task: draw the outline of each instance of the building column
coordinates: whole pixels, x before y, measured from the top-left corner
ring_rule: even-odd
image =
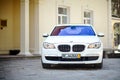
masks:
[[[108,17],[108,34],[107,32],[108,36],[108,40],[106,41],[109,43],[107,43],[109,47],[107,48],[112,48],[113,43],[112,38],[113,40],[113,36],[111,35],[113,35],[112,30],[112,13],[111,8],[112,10],[111,5],[111,0],[108,0],[108,15],[107,13]],[[111,43],[111,44],[110,45],[110,43]]]
[[[21,9],[20,18],[21,18],[20,23],[21,27],[20,25],[21,30],[20,28],[21,32],[20,30],[20,37],[21,35],[20,40],[20,53],[17,55],[26,56],[32,56],[32,55],[29,51],[29,0],[20,0],[20,9],[21,7],[20,11]]]
[[[39,20],[40,22],[40,15],[39,17],[40,11],[40,0],[34,0],[34,29],[35,27],[34,32],[35,32],[34,37],[35,41],[33,42],[35,43],[34,46],[34,55],[40,56],[40,25]]]

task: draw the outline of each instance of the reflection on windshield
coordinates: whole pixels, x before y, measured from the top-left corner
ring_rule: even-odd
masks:
[[[95,36],[95,32],[93,30],[90,26],[58,26],[60,27],[56,27],[53,31],[51,35],[52,36]]]

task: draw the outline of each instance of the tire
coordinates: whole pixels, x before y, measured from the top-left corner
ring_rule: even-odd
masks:
[[[101,69],[103,66],[103,61],[102,63],[96,64],[94,64],[94,67],[98,69]]]
[[[45,68],[51,68],[51,64],[48,64],[42,63],[42,67]]]
[[[51,68],[51,64],[49,64],[43,63],[42,58],[41,59],[42,67],[45,68]]]

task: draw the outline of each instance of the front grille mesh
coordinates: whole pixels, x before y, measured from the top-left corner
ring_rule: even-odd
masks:
[[[85,46],[83,45],[73,45],[72,49],[74,53],[75,52],[82,52],[84,50]]]
[[[70,45],[59,45],[58,47],[59,51],[64,52],[69,52],[70,50]]]
[[[73,53],[74,52],[82,52],[85,48],[85,46],[83,45],[72,45],[74,46],[66,45],[59,45],[58,48],[59,51],[64,52],[70,52],[72,48]]]

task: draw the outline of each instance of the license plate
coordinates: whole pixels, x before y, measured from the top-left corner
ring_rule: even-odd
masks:
[[[82,56],[79,54],[62,54],[62,58],[80,58]]]

